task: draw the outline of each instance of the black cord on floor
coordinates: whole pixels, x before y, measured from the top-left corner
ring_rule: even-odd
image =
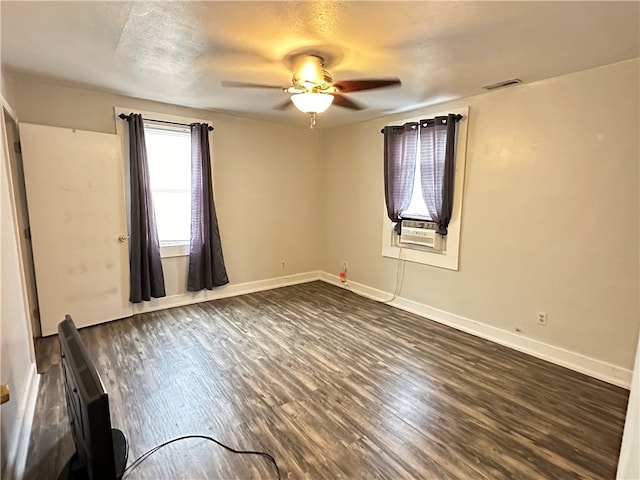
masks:
[[[212,437],[203,435],[187,435],[172,439],[151,449],[136,459],[132,464],[125,468],[122,478],[123,479],[152,454],[158,450],[172,443],[186,439],[197,438],[211,441],[229,451],[236,454],[257,455],[266,457],[272,462],[276,470],[278,480],[281,479],[279,468],[276,461],[273,456],[265,452],[236,450],[224,444]]]

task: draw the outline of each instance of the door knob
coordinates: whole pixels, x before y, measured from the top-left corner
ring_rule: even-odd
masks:
[[[10,390],[8,385],[4,384],[3,383],[0,387],[0,391],[1,403],[3,404],[8,401],[9,401],[10,397]]]
[[[121,242],[125,242],[129,237],[128,235],[122,234],[118,236],[118,240]]]

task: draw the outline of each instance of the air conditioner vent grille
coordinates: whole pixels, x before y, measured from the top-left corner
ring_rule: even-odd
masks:
[[[432,222],[407,220],[402,220],[401,233],[399,237],[399,241],[400,245],[413,245],[430,248],[439,251],[443,251],[444,243],[442,236],[436,232],[436,224]]]
[[[504,81],[484,86],[482,87],[485,89],[490,91],[493,90],[513,85],[520,84],[523,82],[519,79],[512,79]]]

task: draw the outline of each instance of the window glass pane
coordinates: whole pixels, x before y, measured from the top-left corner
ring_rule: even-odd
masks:
[[[145,127],[145,136],[149,165],[151,186],[152,190],[157,189],[190,188],[190,156],[191,148],[190,131],[175,131]]]
[[[155,191],[153,194],[154,207],[156,215],[159,239],[163,243],[174,243],[189,242],[191,221],[190,214],[191,203],[190,192],[170,191]]]
[[[159,238],[161,244],[180,243],[188,243],[190,239],[191,213],[191,146],[190,131],[183,128],[162,127],[145,124],[145,136],[149,168],[149,174]]]

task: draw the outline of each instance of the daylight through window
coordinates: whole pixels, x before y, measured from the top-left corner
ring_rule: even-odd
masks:
[[[145,121],[145,137],[149,168],[150,183],[157,225],[158,235],[161,246],[188,244],[190,240],[191,216],[191,138],[189,128],[160,125]]]
[[[413,188],[410,202],[407,208],[400,213],[403,218],[408,218],[424,220],[432,220],[430,215],[422,193],[422,185],[421,164],[419,156],[420,148],[420,137],[418,137],[418,143],[416,155],[414,175]]]

